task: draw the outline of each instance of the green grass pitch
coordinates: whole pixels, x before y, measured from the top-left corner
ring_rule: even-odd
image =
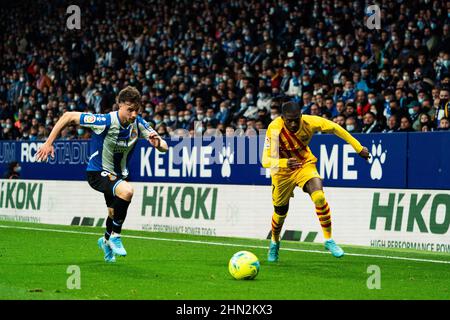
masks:
[[[188,300],[213,299],[236,300],[244,299],[273,300],[294,299],[450,299],[450,255],[409,250],[381,249],[342,245],[347,254],[339,260],[324,252],[323,245],[284,241],[280,253],[280,262],[273,264],[266,262],[268,240],[243,239],[146,232],[125,230],[123,240],[129,256],[122,258],[118,256],[115,264],[104,263],[102,251],[97,247],[97,240],[103,232],[101,228],[35,224],[1,221],[0,226],[0,299],[117,299]],[[256,254],[261,262],[260,272],[255,280],[241,281],[232,279],[228,272],[228,261],[233,254],[241,250],[248,250]],[[367,282],[372,273],[367,273],[370,265],[379,266],[381,274],[381,289],[368,289]],[[66,285],[71,274],[68,270],[69,266],[78,266],[80,271],[80,289],[69,289]]]

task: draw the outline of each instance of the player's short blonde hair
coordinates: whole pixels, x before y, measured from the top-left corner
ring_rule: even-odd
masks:
[[[133,106],[134,108],[139,109],[141,105],[141,95],[138,90],[134,87],[130,86],[126,87],[120,91],[116,98],[116,103],[118,104],[123,103],[127,103]]]

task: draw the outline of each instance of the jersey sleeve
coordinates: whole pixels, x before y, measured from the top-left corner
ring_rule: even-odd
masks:
[[[351,134],[339,125],[338,124],[324,118],[316,116],[318,117],[314,117],[314,123],[315,121],[314,130],[315,132],[320,131],[326,133],[332,133],[339,137],[351,145],[358,154],[362,151],[363,147],[358,140],[354,138]]]
[[[279,153],[279,139],[280,129],[269,125],[268,129],[266,132],[264,147],[263,146],[262,166],[265,168],[287,168],[287,163],[288,159],[284,158],[280,160]]]
[[[156,133],[156,132],[142,117],[138,116],[137,119],[137,124],[139,129],[140,135],[140,137],[147,139],[149,138],[151,134]]]
[[[98,135],[104,132],[106,128],[110,126],[111,122],[111,118],[109,114],[99,114],[85,113],[81,113],[80,118],[80,126],[87,127],[92,129],[94,133]]]

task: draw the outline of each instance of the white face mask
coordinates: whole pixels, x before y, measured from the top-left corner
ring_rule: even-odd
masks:
[[[346,130],[350,132],[354,130],[355,129],[354,125],[346,125]]]
[[[276,114],[271,114],[270,118],[273,120],[279,116]]]

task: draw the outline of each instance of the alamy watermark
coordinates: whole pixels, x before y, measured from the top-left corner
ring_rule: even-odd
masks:
[[[379,266],[377,265],[369,265],[367,269],[367,273],[370,274],[370,275],[367,280],[366,284],[368,289],[372,290],[373,289],[381,289],[381,270]]]
[[[69,265],[66,271],[66,273],[70,275],[67,280],[66,283],[67,288],[72,290],[73,289],[81,289],[81,271],[79,266],[75,265]]]
[[[73,30],[75,29],[80,30],[81,28],[81,10],[79,6],[75,5],[69,5],[71,6],[67,7],[66,14],[70,14],[66,21],[66,25],[69,30]]]
[[[367,17],[366,23],[366,27],[371,30],[377,29],[377,30],[381,29],[381,14],[380,7],[377,5],[371,5],[366,8],[365,12]]]

